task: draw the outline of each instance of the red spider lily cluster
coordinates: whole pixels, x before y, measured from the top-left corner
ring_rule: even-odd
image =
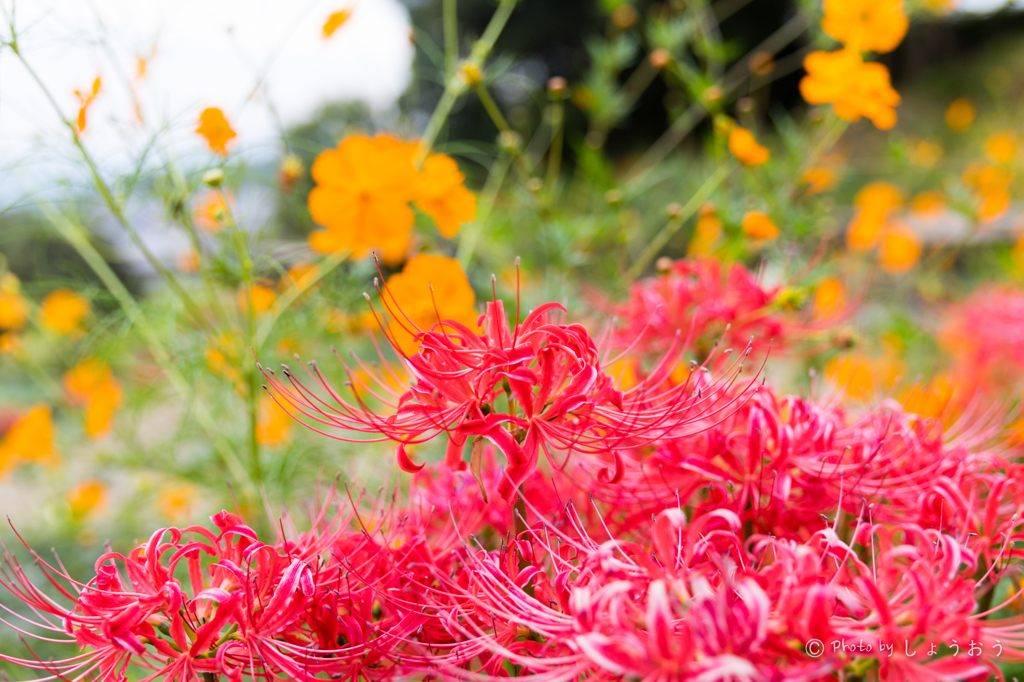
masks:
[[[301,532],[289,517],[268,545],[237,515],[222,511],[208,526],[162,529],[127,555],[105,553],[86,584],[36,557],[54,589],[39,589],[8,554],[3,583],[29,607],[3,619],[22,632],[79,649],[66,660],[0,654],[48,679],[126,679],[130,664],[151,670],[150,680],[489,679],[766,682],[781,680],[982,680],[1001,676],[999,664],[1024,660],[1018,544],[1024,540],[1024,470],[999,439],[1004,419],[1001,410],[967,406],[956,421],[920,418],[892,401],[852,414],[833,399],[780,395],[755,381],[737,381],[740,362],[723,350],[699,368],[675,371],[686,344],[674,329],[662,355],[636,363],[647,368],[635,389],[621,390],[606,372],[606,344],[593,342],[585,327],[565,323],[546,305],[511,327],[497,301],[482,315],[479,332],[445,321],[419,333],[421,350],[403,361],[413,380],[403,392],[394,390],[398,375],[383,367],[378,388],[354,384],[350,401],[331,388],[315,365],[309,369],[315,391],[291,376],[270,386],[280,400],[312,425],[344,438],[374,437],[399,441],[398,458],[412,480],[373,502],[332,491],[312,511]],[[415,466],[404,447],[442,437],[447,461]]]

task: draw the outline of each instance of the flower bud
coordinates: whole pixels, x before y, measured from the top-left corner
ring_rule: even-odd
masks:
[[[220,187],[224,180],[225,175],[223,170],[219,168],[214,168],[205,172],[202,177],[202,182],[208,186],[213,188]]]
[[[671,61],[672,57],[669,51],[663,48],[660,48],[653,51],[649,56],[649,62],[652,67],[657,70],[661,70],[667,66]]]
[[[552,97],[560,99],[564,96],[567,89],[567,83],[566,79],[560,76],[554,76],[548,80],[547,86],[548,92]]]

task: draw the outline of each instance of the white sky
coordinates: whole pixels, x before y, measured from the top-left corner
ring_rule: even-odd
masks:
[[[163,143],[179,154],[202,153],[201,142],[193,133],[199,111],[208,106],[221,106],[239,135],[238,148],[254,153],[274,151],[278,127],[266,101],[271,100],[284,127],[307,120],[325,102],[360,98],[377,109],[387,109],[410,82],[413,52],[407,13],[397,0],[13,0],[0,0],[6,25],[13,6],[23,52],[68,118],[76,117],[78,106],[73,90],[88,88],[97,74],[103,74],[103,91],[90,110],[84,142],[106,164],[130,159],[155,130],[170,130]],[[44,95],[12,53],[3,50],[0,61],[0,166],[26,169],[60,162],[66,152],[68,135]],[[349,6],[354,16],[329,39],[322,38],[322,26],[329,14]],[[144,80],[134,80],[136,56],[154,54]],[[145,123],[140,125],[135,116],[129,84],[137,90]],[[264,70],[265,96],[247,100]],[[5,26],[0,31],[8,40],[9,32]]]

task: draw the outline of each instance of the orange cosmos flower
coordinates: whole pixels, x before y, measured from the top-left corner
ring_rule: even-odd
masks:
[[[773,241],[779,236],[779,229],[766,213],[759,211],[750,211],[744,217],[742,221],[741,227],[744,233],[753,240]]]
[[[72,516],[76,520],[83,519],[95,510],[103,506],[107,497],[107,487],[99,481],[91,479],[80,483],[70,490],[66,496],[66,500]]]
[[[244,287],[239,290],[237,297],[238,306],[243,311],[248,309],[248,304],[251,299],[254,312],[258,314],[263,313],[270,310],[276,300],[276,294],[272,288],[259,284],[255,284],[250,287],[248,297],[246,295]]]
[[[15,330],[23,327],[28,317],[28,306],[20,292],[20,284],[18,278],[11,273],[5,273],[0,279],[0,330]]]
[[[260,398],[258,406],[258,419],[256,437],[259,444],[267,446],[277,446],[285,444],[290,440],[292,426],[295,420],[269,395],[264,394]]]
[[[226,226],[229,210],[223,194],[216,191],[209,191],[202,198],[193,214],[193,219],[198,227],[215,234]]]
[[[79,101],[79,109],[76,121],[75,129],[77,134],[81,134],[85,131],[87,110],[100,92],[101,88],[101,79],[98,75],[94,80],[90,91],[85,93],[77,89],[73,92]]]
[[[938,418],[946,414],[947,410],[960,388],[955,378],[949,374],[941,374],[925,385],[916,385],[905,392],[901,399],[902,403],[907,411],[928,418]]]
[[[816,51],[808,54],[803,63],[808,75],[800,81],[800,93],[809,104],[832,104],[836,114],[841,119],[854,122],[865,116],[881,129],[890,129],[895,125],[897,116],[894,107],[902,101],[899,95],[891,86],[888,69],[880,63],[865,63],[858,52],[848,49],[833,52]]]
[[[462,224],[472,221],[476,215],[476,196],[463,185],[465,177],[454,160],[443,154],[434,154],[427,158],[423,164],[422,175],[418,189],[417,207],[432,218],[443,236],[450,239],[458,232]]]
[[[987,157],[995,163],[1000,164],[1008,164],[1016,157],[1018,146],[1016,135],[1010,131],[1003,131],[992,135],[987,138],[984,145],[984,150]]]
[[[164,517],[176,523],[184,523],[190,519],[199,497],[198,490],[192,485],[187,483],[164,486],[159,494],[156,501],[157,508]]]
[[[748,130],[737,125],[733,125],[729,133],[728,146],[731,153],[744,165],[748,167],[756,167],[767,163],[770,159],[770,153],[767,148],[759,144],[752,133]]]
[[[710,256],[714,250],[717,243],[720,239],[722,234],[722,223],[713,204],[706,203],[700,207],[693,235],[689,244],[687,252],[689,256]]]
[[[413,163],[417,146],[380,133],[372,138],[362,135],[347,137],[334,149],[321,153],[312,166],[311,174],[316,186],[309,195],[309,207],[313,220],[327,229],[312,233],[310,240],[311,248],[322,253],[350,250],[354,258],[362,258],[372,249],[378,250],[384,263],[393,264],[401,262],[405,256],[414,219],[413,211],[408,204],[417,197],[419,175]]]
[[[847,229],[847,244],[853,251],[865,251],[874,247],[877,243],[883,227],[893,211],[902,204],[902,194],[898,188],[887,182],[873,182],[860,189],[854,200],[854,205],[858,209]]]
[[[916,233],[906,224],[898,222],[887,226],[882,237],[878,255],[879,263],[883,270],[891,274],[903,274],[912,269],[920,259],[922,248],[920,240]]]
[[[42,403],[31,408],[17,419],[0,440],[0,474],[6,473],[21,463],[34,462],[50,466],[59,463],[59,456],[55,444],[55,433],[50,408]]]
[[[230,334],[221,334],[211,340],[203,354],[207,365],[211,371],[224,377],[234,383],[236,391],[240,394],[244,394],[246,389],[238,368],[241,362],[242,353],[238,340]]]
[[[836,277],[829,277],[822,281],[818,286],[815,292],[813,307],[815,320],[828,320],[837,316],[845,309],[846,299],[846,290],[842,280]]]
[[[401,273],[391,276],[384,291],[385,302],[393,315],[387,327],[387,333],[407,355],[415,354],[419,346],[413,335],[420,330],[428,330],[440,320],[451,319],[475,330],[478,314],[475,310],[475,295],[464,272],[457,260],[433,255],[418,255],[408,261]]]
[[[973,192],[978,203],[977,214],[979,219],[984,222],[992,221],[1004,215],[1009,208],[1011,200],[1010,188],[1013,178],[1012,174],[1005,169],[998,166],[981,163],[971,163],[963,174],[963,181]]]
[[[949,128],[955,132],[964,132],[970,127],[976,116],[976,111],[972,101],[967,98],[958,98],[949,105],[945,114],[945,120]]]
[[[187,274],[191,274],[197,272],[201,264],[201,258],[199,253],[193,250],[190,250],[180,255],[177,260],[177,265],[180,271]]]
[[[86,406],[85,431],[90,438],[97,438],[106,434],[112,426],[115,412],[122,402],[123,392],[121,386],[106,363],[96,358],[87,358],[66,373],[62,380],[71,402]]]
[[[912,200],[910,204],[910,211],[917,216],[924,217],[933,216],[943,212],[946,205],[945,198],[942,193],[935,191],[924,191],[917,194]]]
[[[809,169],[802,175],[801,179],[805,186],[805,194],[812,195],[824,192],[833,189],[837,182],[837,174],[834,169],[824,166],[820,166]]]
[[[21,339],[14,332],[8,332],[4,333],[0,333],[0,355],[13,355],[17,353],[21,350]]]
[[[293,287],[299,289],[304,289],[310,286],[320,274],[320,269],[318,265],[304,262],[299,262],[292,266],[285,275],[279,282],[279,288],[283,291]]]
[[[224,156],[228,155],[227,144],[238,135],[232,128],[221,109],[214,107],[210,107],[203,110],[199,118],[199,123],[195,132],[205,139],[210,149],[217,154]]]
[[[330,37],[351,18],[353,12],[352,8],[344,8],[329,15],[322,28],[323,36],[325,39]]]
[[[927,140],[919,140],[911,148],[909,154],[909,159],[912,164],[921,168],[930,169],[936,165],[943,155],[944,151],[941,145]]]
[[[66,335],[80,333],[80,327],[84,319],[90,313],[90,303],[86,298],[68,289],[60,289],[50,293],[42,302],[40,308],[40,322],[42,326],[57,333]]]
[[[903,39],[909,26],[909,22],[903,8],[902,0],[824,0],[824,16],[820,26],[825,33],[844,44],[847,49],[863,52],[887,53],[896,48]]]

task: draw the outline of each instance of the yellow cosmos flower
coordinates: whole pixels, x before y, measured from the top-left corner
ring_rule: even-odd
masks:
[[[893,212],[901,206],[903,197],[900,190],[888,182],[875,182],[867,185],[860,190],[853,201],[857,210],[847,229],[847,244],[850,249],[856,251],[868,251],[877,244],[884,226]]]
[[[838,277],[829,277],[822,281],[818,286],[815,292],[813,305],[814,317],[818,320],[828,320],[837,316],[845,309],[846,299],[846,287]]]
[[[419,345],[413,336],[420,330],[427,331],[441,320],[451,319],[475,330],[478,315],[475,309],[475,295],[464,272],[457,260],[433,255],[420,255],[408,260],[401,273],[391,276],[384,292],[385,300],[391,312],[391,319],[387,326],[388,335],[406,355],[415,354]]]
[[[11,273],[5,273],[0,279],[0,330],[17,330],[24,326],[28,318],[28,305],[20,293],[20,284],[17,277]]]
[[[362,258],[374,249],[386,264],[396,265],[407,256],[414,217],[411,202],[433,219],[444,237],[454,236],[462,224],[476,218],[476,197],[463,185],[464,177],[454,160],[438,153],[427,158],[420,172],[413,162],[421,148],[417,142],[404,142],[380,133],[374,137],[354,136],[344,139],[337,148],[323,152],[314,163],[310,174],[317,185],[309,195],[309,208],[314,221],[325,228],[310,235],[310,246],[321,254],[350,250],[354,258]]]
[[[311,174],[316,186],[309,195],[309,207],[313,220],[327,229],[311,234],[310,243],[314,250],[324,253],[351,250],[353,258],[361,258],[376,249],[385,263],[396,264],[404,260],[409,242],[409,234],[414,222],[414,215],[409,203],[416,198],[419,177],[413,162],[416,145],[382,134],[371,138],[362,135],[345,138],[336,149],[326,151],[318,156],[311,169]]]
[[[199,492],[193,485],[186,483],[167,485],[159,493],[156,502],[157,508],[161,515],[173,522],[180,524],[190,520],[199,498]]]
[[[294,420],[271,396],[265,394],[260,397],[258,408],[258,420],[256,432],[257,441],[262,445],[271,447],[283,445],[289,441]]]
[[[60,460],[55,443],[55,431],[50,408],[46,405],[40,404],[31,408],[17,419],[0,440],[0,474],[5,474],[21,463],[33,462],[49,466],[57,465]]]
[[[1013,180],[1013,175],[1007,170],[999,166],[982,163],[973,163],[968,166],[963,175],[963,181],[972,191],[977,202],[977,214],[980,221],[987,222],[997,219],[1006,213],[1010,206],[1011,201],[1010,186]]]
[[[759,211],[750,211],[744,217],[742,221],[741,227],[744,233],[750,238],[754,240],[765,241],[771,241],[776,239],[779,235],[779,229],[766,213]]]
[[[258,314],[266,312],[272,308],[277,298],[276,294],[272,288],[261,284],[254,284],[249,288],[248,297],[244,287],[240,289],[237,295],[237,302],[240,309],[244,311],[248,309],[248,304],[251,301],[254,312]]]
[[[42,302],[40,308],[40,322],[42,326],[57,333],[66,335],[80,333],[83,320],[90,313],[90,303],[86,298],[68,289],[59,289],[50,293]]]
[[[836,114],[841,119],[853,122],[865,117],[871,120],[877,128],[888,130],[895,125],[897,117],[894,107],[902,101],[899,95],[891,86],[888,69],[880,63],[865,63],[858,52],[848,49],[831,52],[816,51],[808,54],[803,63],[808,75],[800,81],[799,88],[804,100],[811,104],[832,104]]]
[[[64,387],[72,403],[86,406],[85,429],[87,435],[92,438],[98,438],[108,433],[113,424],[115,413],[122,403],[123,393],[121,385],[114,376],[109,366],[103,361],[96,358],[87,358],[66,373],[63,378]]]
[[[911,270],[920,260],[922,249],[921,241],[915,232],[904,223],[896,222],[887,226],[882,237],[878,253],[879,263],[883,270],[891,274],[902,274]]]
[[[228,156],[227,144],[237,136],[221,109],[214,107],[203,109],[200,115],[198,125],[195,132],[203,137],[210,149],[218,155]]]
[[[934,167],[943,156],[944,150],[940,144],[926,140],[920,140],[913,144],[909,152],[909,161],[914,165],[924,169],[930,169]]]
[[[976,116],[976,111],[973,102],[967,98],[958,98],[951,103],[947,109],[945,115],[945,120],[949,128],[955,132],[963,132],[967,130],[973,122]]]
[[[324,38],[330,37],[351,18],[353,12],[352,8],[344,8],[329,15],[322,28],[322,33]]]
[[[821,25],[823,31],[853,51],[887,53],[896,48],[903,39],[909,26],[909,22],[904,10],[902,0],[824,0],[824,15]]]
[[[1018,149],[1018,143],[1016,135],[1010,131],[1003,131],[992,135],[987,138],[984,145],[984,151],[986,156],[995,163],[1000,164],[1008,164],[1016,157]]]
[[[722,223],[713,204],[707,203],[700,208],[693,235],[688,246],[688,255],[697,257],[710,256],[714,251],[721,238],[723,231]]]
[[[415,206],[432,218],[441,234],[447,238],[453,238],[462,225],[475,219],[477,205],[476,196],[463,185],[465,177],[459,170],[455,161],[446,155],[436,154],[427,158],[424,163]]]
[[[756,167],[767,163],[770,159],[770,151],[765,147],[759,144],[752,133],[748,130],[735,124],[729,132],[728,145],[730,152],[744,165],[748,167]]]
[[[818,194],[832,189],[836,186],[838,179],[838,175],[834,169],[826,166],[818,166],[808,170],[802,175],[801,180],[805,186],[804,193],[810,195]]]
[[[81,520],[100,508],[104,505],[107,497],[107,488],[102,482],[91,479],[78,484],[67,493],[66,502],[74,519]]]

